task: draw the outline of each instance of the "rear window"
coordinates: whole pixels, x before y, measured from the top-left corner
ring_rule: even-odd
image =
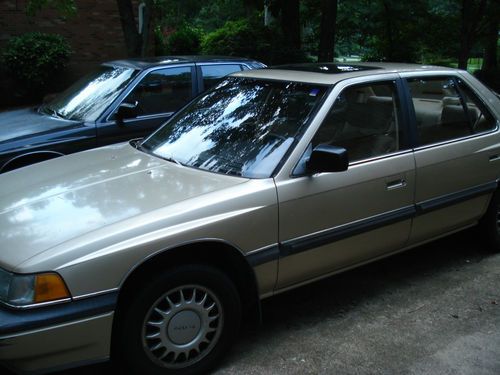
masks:
[[[497,126],[494,118],[470,88],[461,81],[453,77],[426,77],[424,78],[413,78],[407,80],[409,86],[415,113],[418,138],[420,145],[425,145],[447,141],[491,130]]]
[[[241,71],[241,65],[237,64],[226,64],[222,65],[202,65],[201,70],[203,78],[203,85],[205,90],[209,88],[214,86],[221,81],[223,77],[234,72]]]

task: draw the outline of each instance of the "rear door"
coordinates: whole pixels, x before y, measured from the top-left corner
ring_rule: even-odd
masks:
[[[340,82],[335,88],[329,99],[331,104],[326,104],[328,112],[310,141],[291,175],[278,175],[276,180],[279,202],[279,235],[281,246],[281,255],[279,269],[278,289],[317,278],[340,269],[381,256],[404,246],[408,240],[414,208],[414,160],[412,151],[408,146],[408,136],[400,100],[397,75],[385,75],[377,80],[358,79],[353,83]],[[305,174],[304,162],[316,144],[326,144],[347,148],[350,160],[348,171],[310,175]]]
[[[402,75],[409,90],[411,108],[414,113],[413,120],[416,131],[415,137],[416,185],[416,201],[417,216],[414,220],[410,243],[417,243],[475,223],[484,211],[489,201],[490,193],[496,189],[497,185],[496,181],[500,167],[500,147],[497,123],[485,104],[458,75],[450,74],[437,75],[408,73]]]

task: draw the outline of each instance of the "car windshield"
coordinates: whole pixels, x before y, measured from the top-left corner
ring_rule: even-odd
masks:
[[[220,173],[251,178],[269,178],[303,130],[316,107],[326,92],[326,86],[293,82],[282,82],[230,77],[221,83],[214,89],[198,97],[144,142],[142,148],[160,157],[189,166]]]
[[[86,121],[92,122],[96,120],[102,113],[122,91],[137,73],[137,71],[133,69],[123,67],[101,66],[95,71],[80,79],[49,103],[41,107],[40,110],[45,113],[53,116],[71,120]]]

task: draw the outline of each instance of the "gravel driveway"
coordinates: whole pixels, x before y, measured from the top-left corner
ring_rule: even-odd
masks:
[[[264,301],[264,324],[258,328],[242,332],[240,339],[214,374],[288,374],[441,374],[500,375],[500,254],[490,254],[478,245],[473,231],[468,231],[361,268],[301,288]],[[97,365],[64,372],[68,375],[103,375],[112,373],[109,365]]]

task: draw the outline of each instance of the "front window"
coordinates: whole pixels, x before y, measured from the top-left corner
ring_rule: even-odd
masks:
[[[148,73],[135,88],[131,92],[124,101],[124,102],[136,105],[136,110],[139,115],[153,115],[157,114],[175,112],[183,106],[193,97],[192,82],[192,75],[191,66],[180,67],[161,69]]]
[[[327,144],[345,148],[348,152],[350,162],[381,156],[404,149],[404,136],[399,120],[399,103],[397,98],[395,82],[390,82],[380,82],[358,85],[349,87],[339,94],[330,111],[312,141],[313,148],[319,144]]]
[[[54,100],[40,108],[41,111],[47,114],[65,119],[90,122],[95,121],[125,88],[132,79],[138,72],[133,69],[122,67],[101,66],[95,71],[87,75],[75,83],[55,98]]]
[[[230,77],[218,85],[215,89],[200,96],[142,144],[145,150],[165,159],[172,159],[185,165],[215,172],[251,178],[266,178],[271,176],[276,168],[298,138],[327,90],[325,86],[292,82],[275,82],[243,78]]]

